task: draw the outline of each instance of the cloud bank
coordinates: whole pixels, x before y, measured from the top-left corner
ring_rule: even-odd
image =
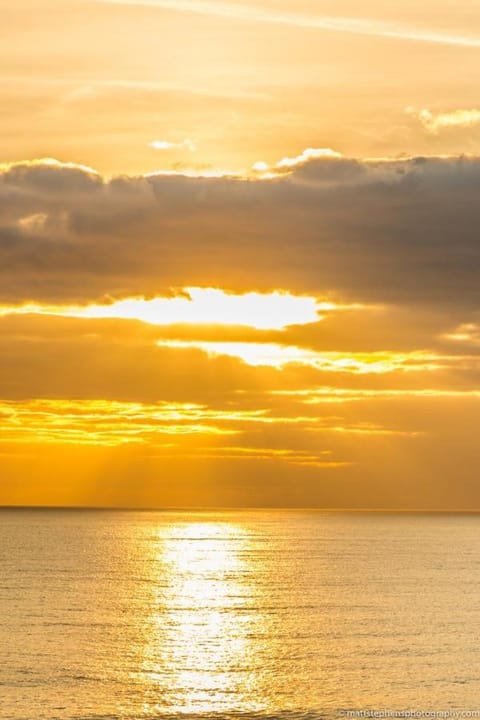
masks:
[[[87,167],[40,161],[4,165],[0,177],[0,300],[1,304],[33,301],[81,303],[108,297],[167,295],[172,287],[205,286],[244,291],[288,288],[296,292],[338,296],[359,302],[440,305],[449,311],[458,306],[471,311],[479,305],[480,246],[478,241],[480,158],[470,157],[366,161],[331,157],[311,158],[300,159],[273,178],[196,178],[174,174],[104,179]]]

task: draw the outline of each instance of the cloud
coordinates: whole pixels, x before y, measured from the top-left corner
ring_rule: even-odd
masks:
[[[417,109],[409,106],[406,110],[407,114],[414,116],[423,126],[430,133],[436,134],[443,130],[453,128],[471,128],[480,125],[480,110],[476,109],[457,109],[449,112],[439,113],[433,113],[427,109]]]
[[[267,366],[280,368],[288,364],[308,365],[321,371],[343,373],[375,374],[379,373],[431,371],[446,367],[449,362],[459,361],[457,356],[444,357],[423,352],[413,352],[408,354],[379,352],[367,353],[344,353],[331,352],[317,353],[311,350],[294,346],[269,343],[218,341],[181,340],[162,340],[157,343],[160,347],[183,348],[198,348],[209,355],[235,357],[252,366]]]
[[[341,154],[329,148],[307,148],[298,156],[292,158],[290,157],[285,157],[276,164],[275,168],[291,168],[304,163],[310,160],[313,160],[325,158],[342,158]]]
[[[459,325],[442,336],[446,339],[458,343],[462,343],[473,346],[480,344],[480,324],[472,322],[458,324]]]
[[[356,303],[442,306],[444,312],[462,312],[456,323],[468,322],[468,314],[478,306],[480,253],[476,229],[480,223],[480,210],[477,199],[480,182],[480,159],[473,157],[365,161],[328,156],[301,160],[273,179],[230,177],[204,178],[162,173],[105,180],[88,168],[70,164],[35,161],[4,166],[0,176],[0,303],[32,302],[77,304],[106,298],[167,296],[173,287],[214,287],[241,292],[287,288],[294,293]]]
[[[63,190],[69,193],[76,192],[88,192],[97,189],[102,183],[100,176],[95,170],[86,165],[59,161],[53,158],[42,158],[28,161],[0,164],[0,176],[5,186],[12,189],[21,187],[25,190],[36,191],[43,193],[57,193]]]
[[[290,171],[297,166],[307,163],[308,161],[320,159],[337,159],[342,157],[342,154],[329,148],[306,148],[300,155],[293,157],[285,157],[271,167],[266,163],[262,161],[258,161],[252,166],[252,170],[263,175],[267,175],[272,177],[286,171]]]
[[[154,140],[148,145],[156,150],[164,151],[179,150],[187,150],[191,152],[195,152],[197,148],[194,142],[188,138],[178,143],[162,140]]]
[[[330,16],[309,15],[297,13],[284,13],[265,7],[255,7],[238,3],[206,2],[199,0],[98,0],[109,4],[140,5],[175,11],[215,16],[228,19],[283,25],[288,25],[294,27],[402,40],[465,47],[480,47],[480,38],[475,36],[461,35],[431,31],[405,25],[381,22],[376,20]]]
[[[34,213],[18,220],[18,225],[24,230],[33,232],[38,231],[42,231],[45,225],[48,220],[48,216],[44,213]]]
[[[157,346],[157,340],[179,331],[130,320],[19,315],[0,317],[0,471],[3,479],[0,495],[3,502],[48,502],[150,505],[316,505],[326,507],[445,507],[478,506],[478,423],[480,419],[480,368],[477,354],[469,358],[454,342],[444,367],[403,372],[403,364],[425,362],[420,352],[392,354],[397,366],[387,373],[338,372],[333,363],[323,369],[289,364],[280,369],[249,365],[237,358],[207,353],[198,348]],[[351,328],[364,311],[359,309],[331,315],[339,331],[351,311]],[[288,345],[288,333],[304,332],[304,343],[312,333],[312,325],[275,332]],[[263,341],[275,331],[249,329],[246,339]],[[359,356],[365,363],[385,357],[378,351]],[[382,326],[395,325],[396,310],[391,317],[386,309]],[[205,327],[201,331],[206,337],[226,331]],[[323,320],[317,326],[316,343],[321,342]],[[185,339],[196,330],[185,326]],[[421,310],[411,313],[413,325]]]

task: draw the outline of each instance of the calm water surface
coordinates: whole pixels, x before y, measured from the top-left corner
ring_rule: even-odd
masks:
[[[344,709],[480,710],[480,515],[417,515],[286,512],[160,513],[3,510],[0,517],[0,717],[15,720],[111,718],[128,719],[211,717],[339,717]]]

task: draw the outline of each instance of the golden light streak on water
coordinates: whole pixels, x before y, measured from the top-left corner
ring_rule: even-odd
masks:
[[[163,578],[156,596],[156,609],[152,616],[153,631],[145,649],[144,663],[146,679],[153,685],[164,677],[166,669],[172,670],[168,673],[168,708],[170,712],[185,713],[219,712],[229,710],[232,696],[241,697],[251,710],[260,710],[263,704],[250,698],[254,689],[255,677],[250,668],[254,646],[249,636],[253,624],[250,616],[243,611],[252,599],[240,579],[254,575],[255,568],[249,567],[251,543],[244,527],[227,522],[197,522],[193,524],[178,523],[158,533],[158,561],[163,570]],[[157,702],[151,711],[162,711],[162,704]]]

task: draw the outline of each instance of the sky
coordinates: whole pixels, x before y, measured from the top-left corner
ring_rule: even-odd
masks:
[[[0,0],[0,484],[0,504],[144,507],[293,507],[406,510],[480,510],[480,357],[480,203],[480,8],[465,0],[410,1],[297,0]]]

